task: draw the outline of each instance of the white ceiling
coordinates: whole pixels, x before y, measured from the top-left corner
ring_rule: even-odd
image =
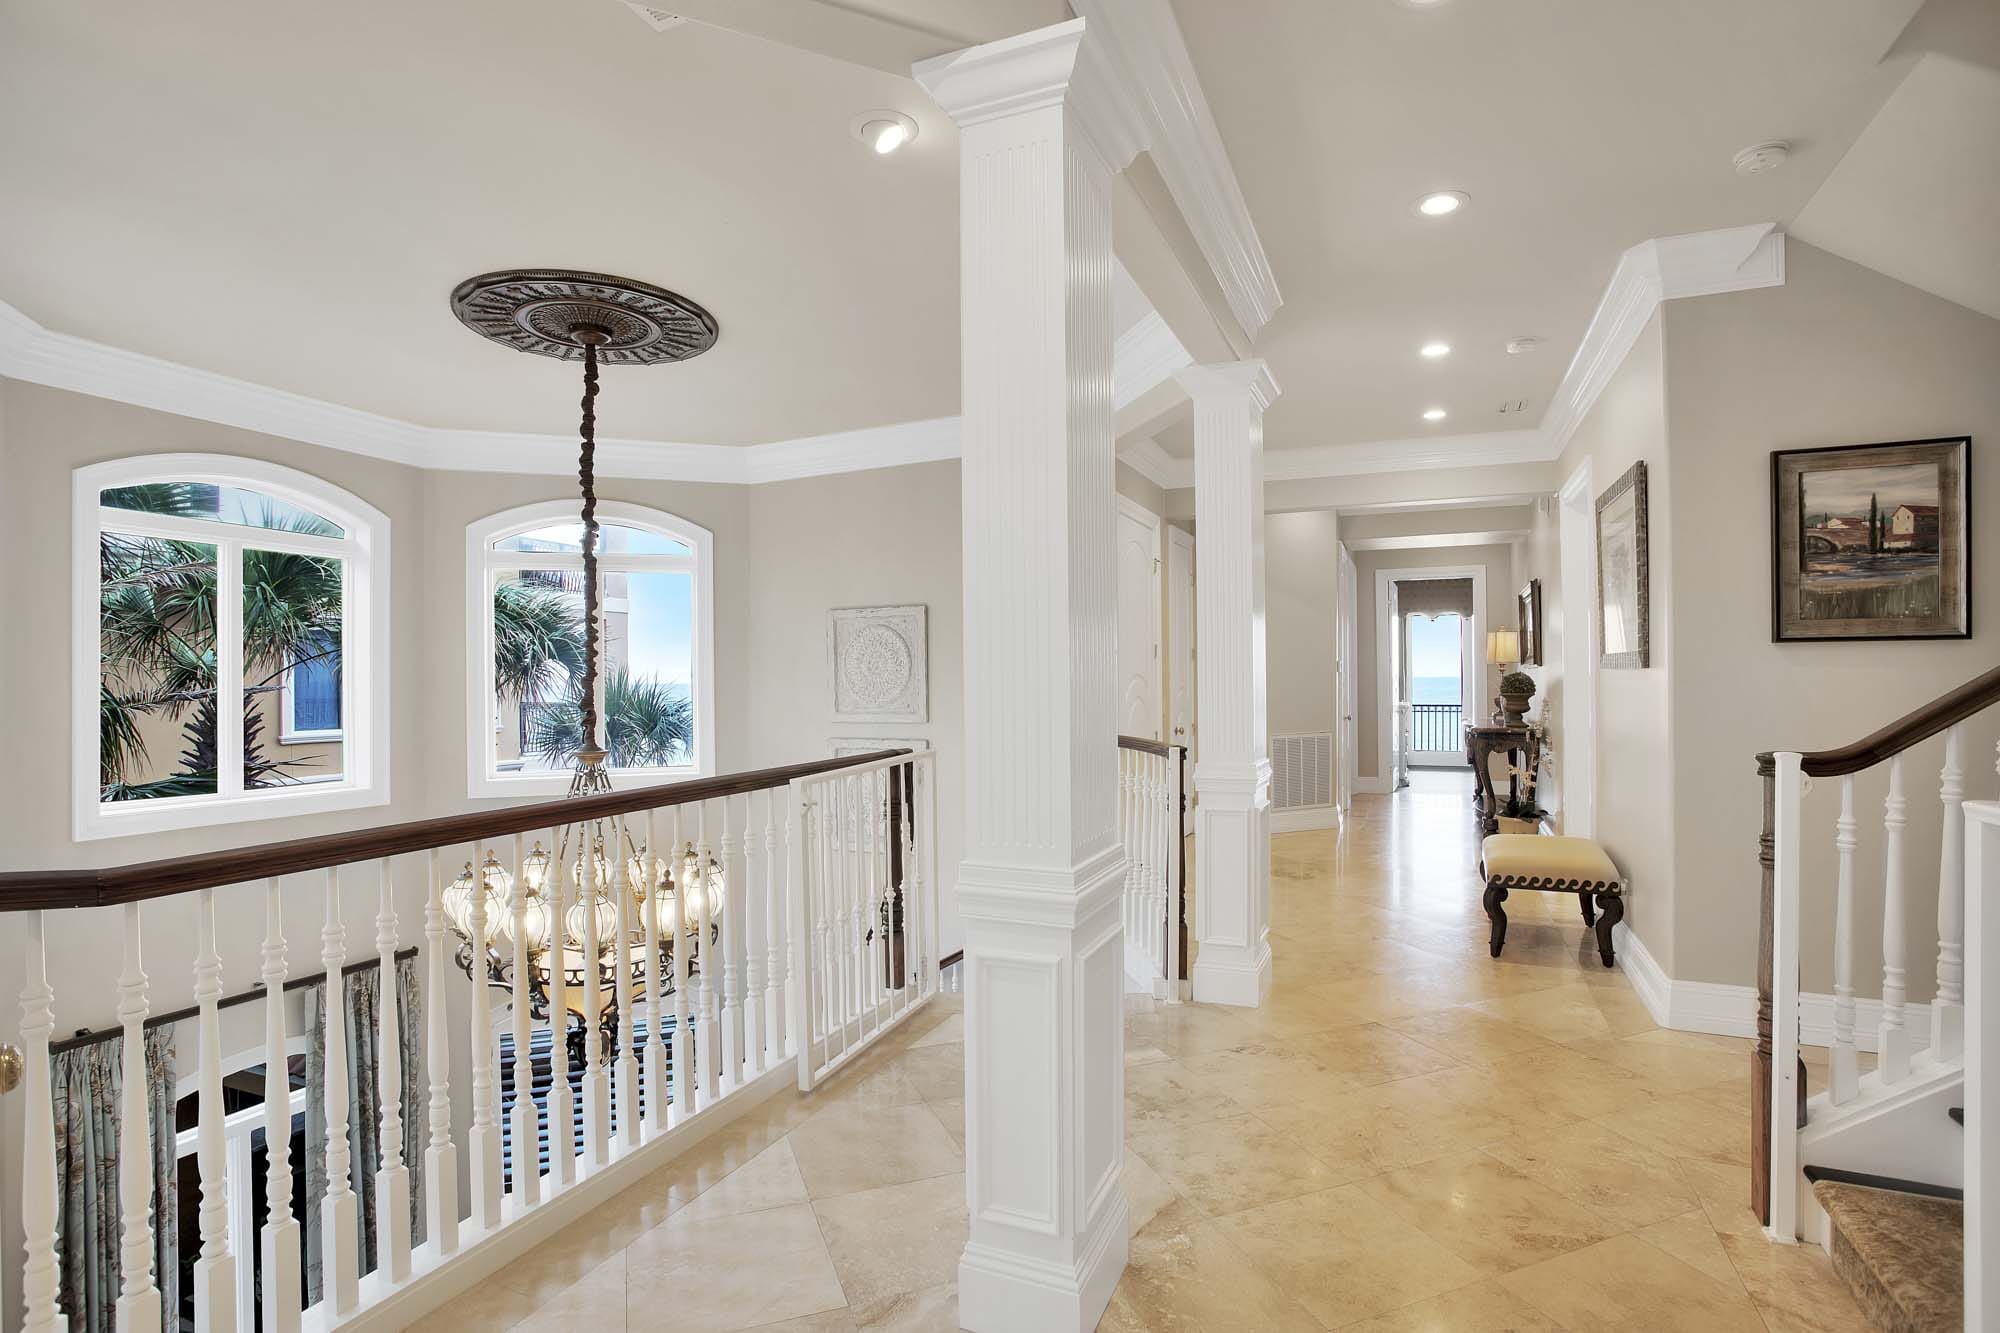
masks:
[[[1422,11],[1388,0],[1176,0],[1175,8],[1285,299],[1259,343],[1283,391],[1267,418],[1266,443],[1274,449],[1495,431],[1539,422],[1623,250],[1645,239],[1755,222],[1790,221],[1869,121],[1901,72],[1879,66],[1919,0],[1456,0]],[[1733,173],[1731,157],[1749,143],[1790,139],[1796,151],[1781,171],[1746,179]],[[1472,204],[1449,220],[1421,220],[1410,208],[1421,195],[1440,188],[1468,191]],[[1532,356],[1507,356],[1505,341],[1522,334],[1547,340]],[[1416,349],[1431,338],[1452,343],[1451,357],[1426,363]],[[1166,431],[1160,445],[1183,457],[1185,432]],[[1451,414],[1433,427],[1419,416],[1434,405]],[[1501,403],[1525,399],[1523,414],[1501,415]]]
[[[733,445],[953,415],[958,411],[956,130],[910,81],[694,23],[656,34],[616,0],[358,0],[333,8],[234,0],[0,5],[0,298],[54,330],[425,425],[563,434],[574,430],[577,367],[508,351],[464,331],[447,308],[454,283],[491,268],[549,266],[602,270],[671,286],[708,306],[722,324],[718,347],[686,365],[607,371],[599,417],[605,435]],[[852,116],[873,107],[898,107],[920,122],[916,144],[880,160],[849,134]]]

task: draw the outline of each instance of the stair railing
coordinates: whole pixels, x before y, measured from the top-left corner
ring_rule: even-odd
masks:
[[[1185,855],[1186,788],[1185,777],[1186,748],[1122,734],[1118,738],[1119,778],[1119,826],[1127,864],[1123,906],[1127,974],[1162,998],[1178,999],[1186,970]]]
[[[1968,887],[1965,908],[1965,1096],[1962,1124],[1964,1147],[1965,1329],[1987,1329],[2000,1319],[2000,1253],[2000,1144],[1995,1144],[2000,1115],[2000,989],[1996,989],[1994,964],[2000,961],[2000,802],[1977,801],[1965,803],[1965,876]]]
[[[192,1267],[194,1324],[199,1331],[408,1324],[640,1177],[738,1095],[783,1087],[801,1050],[823,1048],[824,1026],[803,1041],[802,996],[824,986],[820,955],[794,970],[799,946],[826,918],[801,912],[801,888],[821,889],[829,848],[843,861],[847,983],[882,1003],[905,964],[925,987],[892,996],[902,1014],[935,988],[935,821],[927,806],[934,755],[885,752],[103,869],[0,873],[0,912],[14,913],[26,957],[21,1004],[25,1099],[21,1187],[23,1328],[48,1333],[83,1317],[62,1307],[56,1133],[50,1058],[58,998],[70,1018],[116,1014],[125,1077],[117,1114],[121,1144],[149,1141],[146,1032],[154,1012],[144,956],[149,915],[167,940],[192,914],[192,1011],[163,1017],[192,1022],[198,1104],[199,1258]],[[347,1122],[346,1006],[333,996],[320,1006],[327,1054],[325,1138],[303,1149],[326,1163],[319,1300],[302,1298],[301,1218],[294,1211],[291,1098],[268,1099],[267,1209],[243,1231],[229,1192],[249,1198],[252,1181],[231,1178],[220,1073],[232,1054],[222,1046],[223,966],[262,977],[264,1021],[257,1049],[267,1070],[284,1071],[296,1036],[298,962],[317,954],[329,977],[357,970],[347,962],[349,925],[362,926],[360,894],[372,908],[380,991],[378,1115],[352,1131],[377,1143],[375,1252],[363,1254]],[[153,1153],[118,1153],[120,1329],[179,1327],[182,1311],[164,1309],[155,1267]],[[429,1093],[422,1106],[402,1104],[397,987],[388,980],[413,939],[427,1012],[415,1051]],[[512,1099],[512,1169],[503,1171],[498,1033],[513,1034],[514,1088],[531,1088],[530,1052],[544,1026],[553,1067],[545,1100]],[[49,970],[51,926],[74,943],[101,907],[121,914],[95,974]],[[800,842],[799,797],[834,792],[857,822],[834,841]],[[580,1036],[582,1133],[573,1133],[569,1052]],[[470,1089],[451,1084],[452,1041],[469,1043]],[[523,939],[553,941],[527,985]],[[419,1172],[425,1197],[419,1242],[408,1204]],[[307,942],[295,914],[310,903],[320,923]],[[545,1113],[550,1165],[542,1175],[536,1145]],[[467,1157],[470,1200],[458,1205],[460,1155]]]
[[[1798,1144],[1807,1119],[1806,1080],[1799,1050],[1802,872],[1805,842],[1801,810],[1803,797],[1814,780],[1839,779],[1841,800],[1831,839],[1838,866],[1834,892],[1833,997],[1828,1100],[1833,1107],[1849,1103],[1863,1092],[1857,1036],[1856,880],[1859,821],[1854,798],[1856,774],[1887,766],[1887,792],[1883,812],[1881,999],[1875,1039],[1879,1067],[1865,1082],[1872,1091],[1892,1089],[1923,1068],[1963,1060],[1965,1035],[1965,722],[2000,701],[2000,668],[1994,669],[1850,746],[1819,752],[1777,751],[1757,758],[1765,792],[1756,1040],[1752,1053],[1752,1207],[1776,1237],[1797,1235]],[[1942,808],[1937,917],[1936,989],[1928,1041],[1920,1044],[1908,1021],[1906,994],[1909,967],[1905,833],[1910,799],[1905,755],[1913,746],[1942,733],[1947,737],[1938,793]]]

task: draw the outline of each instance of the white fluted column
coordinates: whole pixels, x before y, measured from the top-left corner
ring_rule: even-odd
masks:
[[[1127,1257],[1127,1210],[1122,1184],[1122,889],[1125,871],[1117,820],[1111,271],[1111,181],[1138,149],[1131,120],[1080,19],[924,62],[913,73],[960,127],[966,766],[965,854],[957,894],[965,926],[968,1244],[960,1264],[960,1324],[979,1333],[1091,1329],[1106,1306]]]
[[[1195,924],[1198,948],[1191,981],[1195,1001],[1256,1007],[1270,989],[1270,765],[1267,753],[1263,427],[1261,417],[1279,390],[1263,361],[1249,361],[1188,367],[1176,373],[1194,401],[1197,548],[1197,678],[1200,751],[1194,779],[1197,793]]]

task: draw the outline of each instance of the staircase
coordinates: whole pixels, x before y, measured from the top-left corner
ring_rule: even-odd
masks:
[[[1752,1086],[1752,1204],[1776,1241],[1820,1244],[1875,1326],[1890,1331],[2000,1328],[2000,1294],[1988,1300],[1985,1273],[2000,1273],[2000,1245],[1988,1215],[2000,1192],[2000,1169],[1984,1146],[1995,1124],[1993,1036],[2000,1022],[1986,964],[2000,952],[2000,803],[1965,800],[1967,723],[2000,702],[2000,669],[1995,669],[1851,746],[1814,753],[1782,751],[1759,757],[1766,788],[1758,1023]],[[1914,746],[1944,736],[1938,795],[1936,950],[1910,955],[1909,766]],[[1801,956],[1807,939],[1832,935],[1830,1036],[1815,1031],[1812,1041],[1828,1043],[1827,1087],[1809,1099],[1801,1057]],[[1879,838],[1864,857],[1856,804],[1857,777],[1877,771],[1886,788]],[[1818,783],[1837,783],[1839,810],[1829,829],[1805,818],[1805,798]],[[1861,998],[1857,942],[1880,938],[1879,1000]],[[1879,863],[1880,935],[1857,929],[1861,887]],[[1928,1008],[1908,1002],[1912,963],[1927,970],[1935,957],[1935,990]],[[1877,1066],[1864,1072],[1862,1055],[1871,1050]]]

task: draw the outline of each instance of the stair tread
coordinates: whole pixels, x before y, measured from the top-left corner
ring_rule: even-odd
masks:
[[[1833,1264],[1877,1327],[1901,1333],[1960,1328],[1963,1322],[1963,1204],[1957,1201],[1822,1179],[1813,1185],[1814,1193],[1833,1225]]]

